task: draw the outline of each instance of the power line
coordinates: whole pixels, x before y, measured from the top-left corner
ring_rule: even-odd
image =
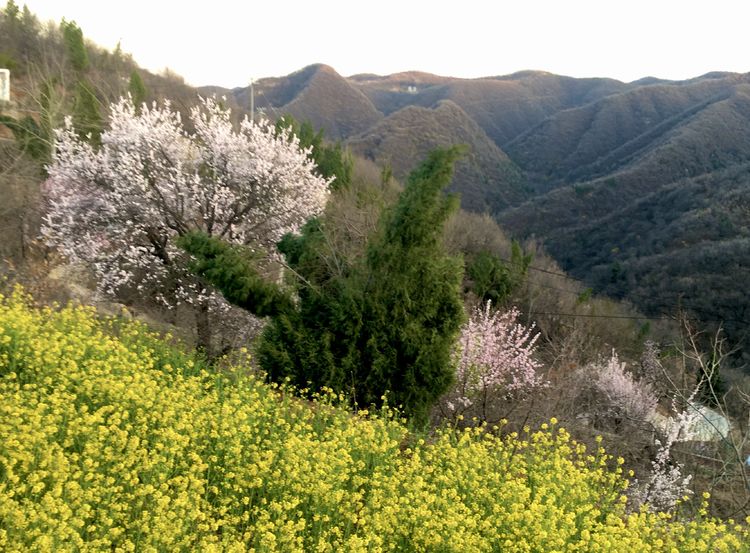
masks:
[[[623,300],[634,296],[639,297],[652,302],[672,299],[673,295],[661,295],[655,296],[633,291],[621,291],[619,295],[611,294],[606,294],[616,300]],[[549,270],[537,267],[529,266],[527,269],[564,278],[581,284],[586,289],[594,290],[585,280],[563,273]],[[537,285],[570,293],[576,292],[537,283]],[[678,304],[671,304],[666,307],[678,308],[682,308],[686,306],[682,303]],[[498,259],[507,263],[513,263],[513,261],[498,256]]]
[[[544,313],[540,312],[536,314],[546,315],[573,316],[608,318],[621,318],[644,319],[661,320],[671,318],[665,315],[661,317],[641,316],[612,316],[598,315],[576,314],[554,313]],[[557,287],[546,285],[535,281],[532,286],[536,286],[557,291],[563,293],[573,295],[579,298],[586,293],[586,290],[582,291],[568,290]],[[653,302],[653,307],[664,309],[677,310],[678,306]],[[735,319],[706,319],[702,319],[707,322],[724,322]],[[627,298],[609,298],[615,301],[621,301]],[[684,307],[696,311],[704,311],[698,308]],[[586,289],[591,291],[591,288]]]
[[[682,301],[678,303],[664,302],[675,298],[671,295],[664,295],[654,296],[636,292],[622,291],[619,295],[603,294],[616,301],[631,300],[634,296],[642,301],[647,302],[653,307],[673,311],[687,310],[703,315],[702,320],[706,322],[750,324],[749,320],[725,317],[717,318],[717,313]],[[529,266],[527,269],[564,278],[578,283],[586,288],[582,291],[567,290],[537,282],[532,283],[537,286],[581,297],[587,290],[594,290],[581,279],[562,273],[541,268]],[[631,319],[664,320],[670,317],[631,316],[621,315],[616,316],[555,313],[529,313],[541,315],[598,318]],[[506,258],[498,257],[498,259],[507,263],[514,263]],[[688,301],[692,298],[684,298]]]
[[[566,293],[580,297],[581,295],[586,293],[587,290],[590,290],[590,288],[585,289],[581,291],[566,289],[561,288],[544,284],[536,281],[528,281],[533,283],[533,285],[543,288],[554,290],[561,292]]]
[[[585,284],[583,280],[576,278],[566,274],[553,271],[537,267],[529,266],[528,269],[543,273],[562,277],[571,280]],[[498,258],[504,261],[512,264],[512,261],[502,258]]]
[[[663,316],[659,317],[645,316],[617,315],[586,314],[566,313],[560,313],[544,312],[532,311],[527,314],[532,315],[557,316],[561,316],[575,318],[594,318],[617,319],[646,320],[669,320],[671,317]]]
[[[669,294],[652,295],[633,291],[622,291],[615,293],[604,293],[611,298],[620,301],[634,297],[638,297],[653,303],[660,302],[664,300],[668,301],[673,299],[675,295]],[[528,269],[565,278],[580,283],[587,290],[596,291],[585,280],[568,275],[535,267],[528,267]],[[683,301],[679,303],[659,304],[660,307],[668,307],[677,309],[682,308],[701,310],[701,308],[696,308],[686,307]],[[535,283],[539,286],[570,293],[576,293],[576,292],[546,285],[539,283]],[[512,262],[506,259],[498,258],[506,262]],[[579,295],[583,292],[577,292]],[[684,298],[688,300],[691,298]]]

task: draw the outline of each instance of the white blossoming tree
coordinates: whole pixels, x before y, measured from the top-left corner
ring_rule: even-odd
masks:
[[[99,149],[80,139],[69,122],[56,133],[55,151],[45,188],[48,207],[43,226],[43,236],[71,260],[91,266],[97,278],[99,290],[111,296],[127,286],[170,307],[186,303],[195,306],[198,345],[210,352],[211,336],[209,313],[230,310],[219,294],[187,271],[188,256],[174,244],[177,237],[196,230],[273,255],[275,245],[285,233],[297,231],[308,218],[321,212],[327,199],[329,182],[315,173],[315,166],[294,136],[276,132],[269,123],[244,120],[237,129],[231,122],[229,112],[213,99],[203,99],[190,113],[189,130],[169,104],[135,107],[129,99],[122,99],[111,107],[108,129],[103,132]]]
[[[606,422],[611,432],[613,420],[629,421],[630,426],[618,430],[622,436],[645,424],[651,429],[659,432],[660,438],[655,440],[656,454],[646,478],[641,481],[635,480],[631,483],[629,495],[634,507],[646,504],[652,511],[672,511],[682,497],[692,494],[690,487],[692,475],[684,473],[684,467],[672,455],[673,444],[690,437],[690,430],[700,416],[700,410],[694,407],[694,398],[698,391],[698,386],[687,400],[685,409],[680,409],[673,399],[672,410],[675,414],[663,425],[658,422],[661,416],[657,410],[659,402],[654,386],[647,379],[637,379],[629,372],[614,351],[605,365],[601,362],[594,363],[584,369],[582,377],[591,381],[599,398],[595,407],[598,415],[607,417]],[[652,343],[647,349],[652,373],[662,370],[656,357],[655,347]],[[648,374],[652,381],[655,374]]]
[[[596,389],[602,397],[601,411],[636,423],[647,423],[651,421],[658,405],[658,398],[652,386],[646,380],[639,380],[626,370],[626,364],[620,361],[614,349],[606,365],[597,362],[587,369],[593,373],[593,383]]]

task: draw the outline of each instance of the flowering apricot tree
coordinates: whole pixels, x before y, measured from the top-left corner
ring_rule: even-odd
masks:
[[[612,355],[605,365],[596,363],[592,368],[595,373],[593,381],[597,390],[602,396],[604,404],[603,409],[616,415],[637,422],[646,422],[651,420],[658,403],[657,395],[652,386],[646,380],[639,380],[626,370],[625,363],[620,361],[613,349]]]
[[[295,137],[276,131],[266,122],[243,121],[237,129],[231,122],[229,112],[213,99],[204,99],[190,111],[188,132],[179,113],[168,104],[137,107],[127,98],[111,106],[109,128],[103,132],[98,150],[78,137],[69,121],[56,134],[55,152],[45,189],[48,206],[42,230],[48,244],[55,246],[70,259],[88,264],[97,275],[99,290],[111,295],[128,286],[171,307],[183,303],[195,305],[199,346],[210,346],[210,330],[206,327],[209,309],[229,308],[218,293],[188,272],[188,256],[174,244],[177,237],[196,230],[273,255],[274,246],[285,233],[295,231],[309,218],[321,212],[327,199],[329,182],[315,173],[315,167]]]
[[[483,308],[476,308],[462,329],[454,354],[456,369],[456,386],[444,403],[452,415],[470,413],[483,420],[498,418],[504,402],[521,397],[545,383],[537,372],[541,365],[534,357],[537,335],[532,327],[527,327],[517,322],[520,312],[514,308],[506,312],[494,311],[489,300]]]

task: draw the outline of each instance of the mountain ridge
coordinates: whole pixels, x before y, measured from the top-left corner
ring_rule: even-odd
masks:
[[[357,153],[382,165],[386,164],[392,167],[395,176],[400,179],[405,178],[412,168],[414,159],[424,158],[431,149],[465,143],[469,147],[466,156],[457,163],[452,192],[460,192],[464,207],[478,212],[495,211],[525,198],[520,171],[510,159],[482,130],[477,123],[456,104],[449,100],[443,100],[430,108],[411,105],[398,110],[382,120],[373,128],[362,134],[349,140],[350,147]]]

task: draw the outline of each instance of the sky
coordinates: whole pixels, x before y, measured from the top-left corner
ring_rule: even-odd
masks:
[[[529,69],[577,77],[612,77],[626,82],[649,76],[670,79],[688,79],[712,71],[749,72],[748,31],[750,1],[744,0],[457,0],[379,0],[257,1],[89,0],[28,0],[27,6],[43,20],[76,20],[87,38],[111,50],[119,42],[140,66],[157,73],[166,67],[183,76],[191,85],[247,86],[251,79],[286,75],[313,63],[326,63],[345,76],[361,73],[389,74],[411,69],[449,76],[470,78],[508,74]]]

